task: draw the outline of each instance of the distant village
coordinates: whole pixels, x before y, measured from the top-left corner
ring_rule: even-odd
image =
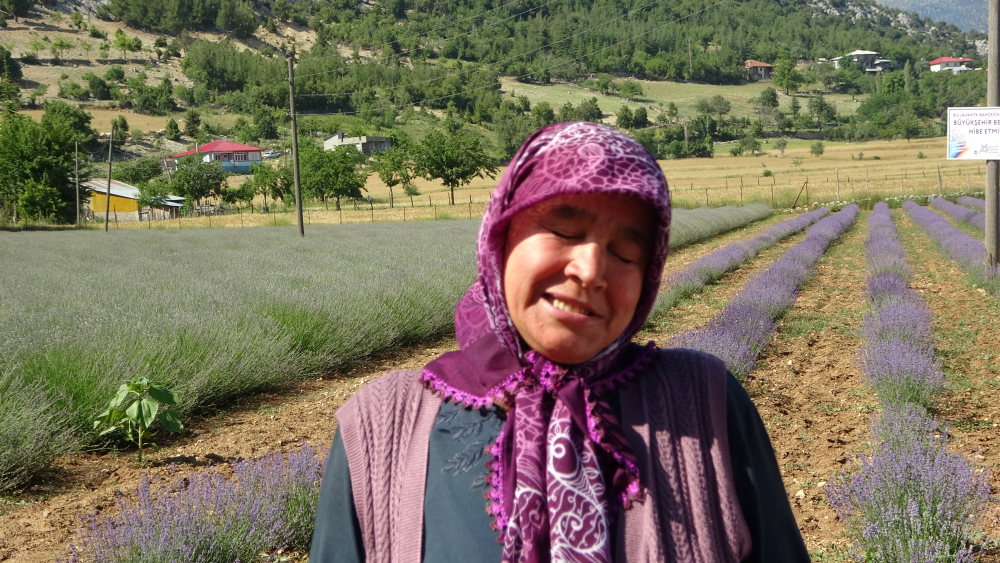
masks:
[[[883,58],[879,52],[863,50],[856,50],[833,59],[819,58],[817,62],[832,64],[835,69],[840,69],[843,61],[849,60],[859,65],[867,74],[880,75],[893,70],[893,61]],[[974,62],[971,58],[941,57],[928,62],[931,72],[951,71],[954,75],[962,72],[982,69],[968,67],[968,64]],[[773,66],[767,63],[751,59],[745,61],[744,65],[749,81],[766,81],[771,79],[773,71]]]

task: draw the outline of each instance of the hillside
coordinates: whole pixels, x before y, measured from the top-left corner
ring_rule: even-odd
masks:
[[[916,12],[924,17],[948,22],[968,31],[974,30],[986,32],[988,27],[988,0],[879,0],[879,4],[909,12]]]

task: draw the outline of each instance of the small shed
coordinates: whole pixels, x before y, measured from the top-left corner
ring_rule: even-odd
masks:
[[[174,162],[172,168],[176,167],[177,160],[192,155],[201,154],[203,162],[220,161],[225,172],[248,173],[251,164],[262,161],[262,148],[222,140],[218,140],[191,149],[173,156]]]
[[[325,140],[324,143],[324,151],[332,151],[341,146],[353,145],[357,150],[366,154],[370,154],[374,152],[383,152],[389,150],[392,145],[392,139],[387,137],[372,136],[347,137],[346,133],[340,132]]]
[[[95,216],[103,216],[106,208],[110,211],[112,220],[116,217],[118,221],[131,221],[154,220],[175,218],[183,204],[184,199],[177,196],[169,196],[162,206],[152,209],[148,207],[140,209],[138,202],[139,196],[138,188],[117,180],[111,180],[111,189],[110,202],[107,198],[108,178],[92,178],[85,182],[81,183],[81,187],[91,191],[90,206],[90,212]]]
[[[756,81],[770,80],[773,70],[773,66],[770,64],[754,60],[745,60],[745,67],[749,80]]]

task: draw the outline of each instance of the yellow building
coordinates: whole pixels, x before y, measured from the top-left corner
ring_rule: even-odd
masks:
[[[111,189],[110,202],[107,201],[108,178],[93,178],[80,185],[91,191],[90,204],[90,209],[94,217],[103,217],[107,211],[109,221],[134,221],[167,219],[176,217],[184,199],[176,196],[168,196],[168,200],[160,207],[151,210],[147,207],[140,209],[138,204],[139,194],[138,188],[117,180],[111,180]]]

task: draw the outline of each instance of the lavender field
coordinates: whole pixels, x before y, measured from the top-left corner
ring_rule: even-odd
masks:
[[[141,376],[173,388],[181,398],[181,413],[208,412],[224,407],[232,398],[281,388],[308,376],[343,369],[385,351],[438,338],[452,331],[453,307],[475,276],[474,244],[479,221],[452,221],[311,227],[307,237],[299,240],[290,229],[12,233],[0,236],[0,263],[18,266],[0,269],[0,286],[7,297],[0,304],[0,445],[0,491],[22,483],[55,456],[95,445],[91,421],[124,380]],[[770,216],[770,207],[756,203],[743,208],[676,210],[674,224],[674,247],[691,244]]]
[[[989,491],[999,489],[991,467],[1000,462],[993,445],[1000,414],[1000,370],[991,347],[1000,308],[975,277],[955,276],[958,267],[975,269],[977,248],[959,221],[914,203],[904,210],[843,208],[782,217],[736,231],[701,224],[709,236],[675,251],[672,259],[684,265],[665,281],[656,318],[670,318],[671,333],[642,333],[662,344],[700,348],[724,358],[756,404],[773,443],[792,508],[814,561],[966,561],[994,557],[1000,531]],[[384,225],[325,231],[321,240],[248,239],[237,236],[145,245],[123,237],[115,249],[66,248],[64,256],[80,253],[95,258],[81,266],[89,283],[75,284],[34,271],[23,293],[52,307],[57,300],[42,290],[56,284],[90,306],[64,307],[65,318],[55,313],[27,323],[36,337],[52,341],[46,356],[23,344],[17,366],[6,358],[0,384],[46,398],[46,424],[22,424],[22,443],[55,444],[44,455],[73,450],[88,439],[75,423],[87,388],[73,389],[55,372],[60,366],[81,371],[92,364],[169,377],[169,370],[188,369],[171,381],[189,397],[188,411],[217,409],[234,395],[279,388],[306,375],[347,365],[403,343],[419,343],[448,332],[452,304],[472,277],[472,256],[457,249],[471,247],[475,222],[408,224],[389,234]],[[167,476],[134,482],[113,516],[93,515],[73,531],[65,561],[131,561],[139,544],[163,560],[229,561],[284,546],[301,552],[307,545],[324,450],[295,447],[283,457],[273,453],[232,468],[243,476],[233,480],[213,469],[178,473],[186,487],[177,490]],[[85,334],[101,337],[75,364],[55,344],[78,343]],[[115,268],[103,284],[101,264],[125,250],[143,258]],[[159,350],[154,337],[182,327],[189,331]],[[239,357],[225,341],[215,327],[248,346]],[[0,423],[11,405],[25,405],[0,394]],[[167,271],[188,271],[187,285],[169,281]],[[213,514],[251,514],[220,526]],[[269,491],[262,505],[246,495],[257,487]],[[328,444],[329,424],[307,440]],[[17,344],[9,312],[5,344]],[[276,362],[254,351],[267,344]],[[8,531],[0,509],[0,535]],[[118,375],[100,380],[112,386]]]

